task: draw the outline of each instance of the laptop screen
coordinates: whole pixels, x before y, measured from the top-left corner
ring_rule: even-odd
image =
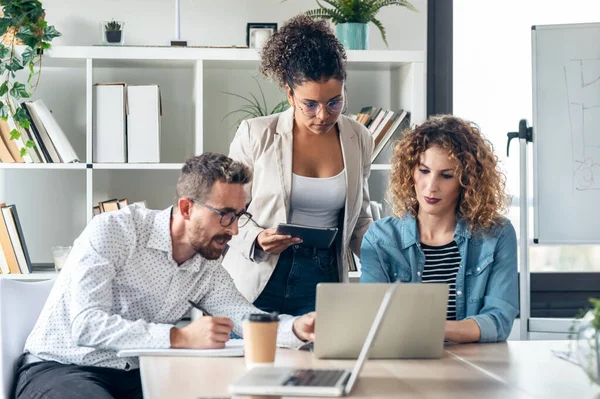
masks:
[[[349,395],[365,362],[368,358],[369,353],[373,343],[374,342],[386,312],[397,288],[400,283],[394,283],[387,289],[372,325],[368,333],[353,370],[347,383],[344,391],[345,395]]]

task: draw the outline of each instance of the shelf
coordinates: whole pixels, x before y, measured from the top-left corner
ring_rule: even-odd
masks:
[[[104,67],[160,67],[164,66],[173,67],[193,67],[197,61],[206,61],[207,67],[217,68],[254,67],[258,65],[259,55],[256,49],[236,48],[167,47],[149,46],[54,46],[45,53],[46,66],[55,67],[71,67],[78,64],[73,60],[93,59],[97,61],[93,66]],[[385,70],[392,69],[414,62],[423,63],[425,58],[424,51],[372,50],[349,50],[347,53],[349,69],[381,69]]]
[[[179,170],[183,167],[183,163],[113,163],[115,164],[107,163],[93,163],[93,169],[106,170]]]
[[[0,163],[0,169],[4,169],[31,170],[29,169],[47,170],[51,169],[54,170],[82,170],[86,169],[86,163],[71,163],[67,164],[63,163]]]
[[[52,279],[58,277],[59,272],[54,271],[52,272],[33,272],[29,274],[0,274],[0,278],[7,279],[23,281],[43,281]]]
[[[371,170],[383,170],[387,171],[391,170],[391,165],[389,164],[372,164],[371,166]]]

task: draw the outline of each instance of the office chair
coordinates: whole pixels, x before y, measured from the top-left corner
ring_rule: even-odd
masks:
[[[54,279],[41,282],[23,282],[0,277],[0,372],[2,379],[0,394],[0,399],[11,399],[13,395],[16,369],[16,361],[23,351],[25,342],[36,322],[54,283]]]

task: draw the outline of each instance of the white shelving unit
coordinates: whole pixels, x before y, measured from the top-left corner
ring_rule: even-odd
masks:
[[[32,282],[37,281],[43,281],[53,279],[58,277],[59,272],[35,272],[28,274],[4,274],[0,275],[0,278],[10,279],[12,280]]]
[[[258,76],[258,51],[251,49],[145,47],[56,46],[44,55],[41,84],[33,99],[41,97],[53,112],[81,159],[81,164],[0,164],[0,189],[3,180],[10,188],[3,199],[18,206],[29,251],[34,263],[51,263],[50,246],[55,245],[70,245],[92,218],[92,207],[102,200],[127,197],[131,201],[146,200],[150,208],[164,208],[172,204],[177,176],[185,158],[206,151],[226,153],[236,129],[234,118],[223,120],[224,115],[242,105],[239,99],[223,92],[245,94],[259,91],[252,76]],[[96,82],[125,81],[131,84],[160,84],[163,108],[161,148],[161,164],[101,164],[92,162],[93,87]],[[411,110],[411,122],[421,122],[426,116],[424,55],[423,51],[348,51],[348,92],[349,112],[357,113],[365,105]],[[370,184],[372,199],[381,200],[386,187],[389,164],[373,164]],[[260,81],[270,106],[284,98],[284,94],[272,84]],[[11,189],[18,184],[18,190]]]

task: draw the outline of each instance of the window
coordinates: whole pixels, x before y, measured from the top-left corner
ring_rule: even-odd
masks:
[[[519,219],[519,167],[518,144],[514,139],[510,149],[510,157],[506,156],[507,132],[517,131],[519,120],[525,117],[531,125],[532,117],[531,44],[531,25],[595,22],[600,14],[600,2],[596,0],[572,0],[568,2],[553,0],[507,0],[499,3],[479,0],[454,0],[453,41],[453,114],[476,122],[493,145],[507,176],[507,189],[514,199],[509,216],[518,233]],[[532,245],[530,253],[530,271],[535,272],[600,272],[600,246],[550,246]],[[530,174],[529,194],[533,191]],[[533,223],[530,223],[530,235],[533,235]]]

